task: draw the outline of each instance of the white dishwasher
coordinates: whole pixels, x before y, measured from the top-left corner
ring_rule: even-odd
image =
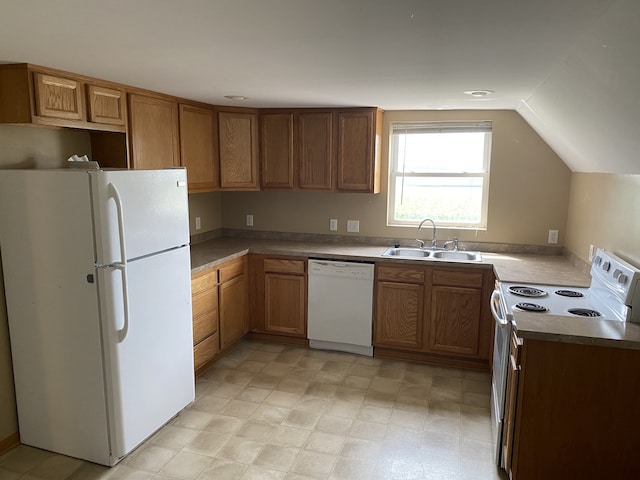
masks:
[[[308,262],[308,326],[307,333],[310,348],[344,351],[369,356],[373,356],[372,335],[372,315],[374,264],[366,263],[313,259]]]

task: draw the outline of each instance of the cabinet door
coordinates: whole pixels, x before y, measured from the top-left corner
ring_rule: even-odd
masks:
[[[179,165],[178,107],[177,102],[134,94],[130,94],[129,99],[131,163],[134,169],[159,169]]]
[[[379,137],[378,132],[377,110],[370,110],[338,113],[338,130],[337,189],[341,191],[366,192],[379,193],[379,167],[377,141]]]
[[[87,85],[88,111],[88,118],[89,122],[117,125],[125,125],[126,119],[125,94],[124,90],[122,90],[94,85]]]
[[[248,266],[247,257],[244,256],[225,263],[219,267],[219,301],[220,335],[221,348],[223,349],[229,346],[248,331],[248,285],[247,274]]]
[[[281,113],[268,113],[260,115],[260,131],[261,135],[260,148],[260,156],[262,172],[262,189],[281,189],[285,188],[292,189],[294,185],[294,149],[293,126],[293,114]]]
[[[267,331],[274,333],[306,337],[305,319],[306,303],[306,284],[305,277],[300,275],[291,275],[272,273],[265,273],[265,327]]]
[[[188,189],[190,193],[197,192],[214,191],[219,185],[218,164],[215,137],[215,115],[213,110],[184,104],[180,104],[179,109],[180,137],[180,154],[181,164],[187,168]]]
[[[300,189],[317,190],[332,190],[332,177],[334,169],[333,115],[330,111],[322,113],[300,113],[298,117],[297,139],[298,147],[298,185]]]
[[[374,346],[398,347],[418,350],[422,348],[422,338],[424,285],[389,282],[378,282],[376,292],[376,310],[374,322]]]
[[[192,304],[193,326],[193,340],[194,346],[209,336],[218,331],[218,301],[217,270],[210,270],[203,273],[192,276]]]
[[[480,289],[439,286],[432,286],[432,292],[431,313],[429,323],[428,347],[430,351],[436,352],[474,356],[478,354],[479,338],[482,306],[481,301],[482,297]]]
[[[38,116],[77,120],[86,120],[84,97],[82,89],[82,83],[76,80],[35,72],[34,77],[36,112]]]
[[[235,190],[258,190],[257,165],[256,115],[252,113],[241,113],[219,112],[218,117],[219,139],[220,185],[222,189]]]

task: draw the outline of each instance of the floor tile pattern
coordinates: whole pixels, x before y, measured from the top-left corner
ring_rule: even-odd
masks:
[[[114,468],[108,468],[21,445],[0,456],[0,480],[250,480],[497,480],[507,478],[493,465],[490,420],[490,376],[484,373],[252,341],[244,341],[197,380],[195,401]]]

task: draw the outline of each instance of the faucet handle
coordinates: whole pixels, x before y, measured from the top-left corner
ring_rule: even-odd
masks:
[[[416,239],[416,240],[419,244],[420,249],[421,248],[424,248],[425,243],[424,241],[420,239]]]

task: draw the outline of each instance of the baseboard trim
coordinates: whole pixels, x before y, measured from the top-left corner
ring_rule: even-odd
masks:
[[[19,445],[20,441],[19,434],[20,433],[16,432],[4,439],[0,440],[0,455],[1,455],[18,445]]]

